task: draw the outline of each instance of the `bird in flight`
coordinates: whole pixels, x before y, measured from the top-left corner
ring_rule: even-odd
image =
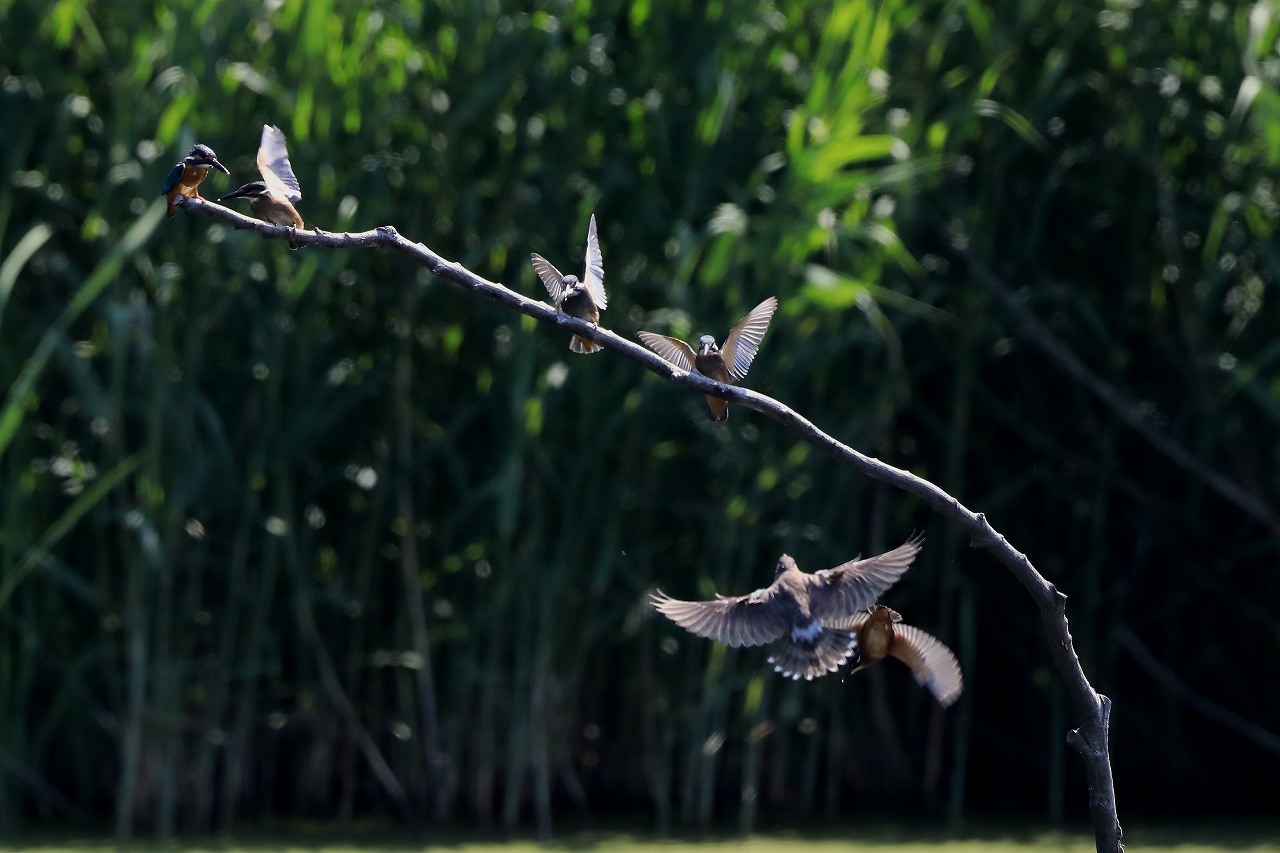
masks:
[[[835,626],[846,624],[860,611],[865,611],[908,569],[921,548],[923,536],[916,536],[897,548],[874,557],[852,560],[834,568],[812,573],[802,572],[790,556],[783,554],[776,564],[773,582],[769,586],[744,595],[701,601],[682,601],[657,591],[650,596],[654,607],[678,625],[696,635],[733,646],[756,646],[782,640],[769,659],[776,671],[789,678],[810,680],[838,670],[849,658],[858,654],[859,643],[856,631]]]
[[[935,637],[920,629],[903,623],[902,616],[886,606],[874,605],[866,612],[858,613],[846,619],[832,621],[832,627],[851,632],[857,637],[858,652],[854,672],[865,669],[888,656],[896,658],[910,667],[917,682],[927,688],[944,707],[952,704],[958,699],[963,689],[963,679],[957,659],[950,649]]]

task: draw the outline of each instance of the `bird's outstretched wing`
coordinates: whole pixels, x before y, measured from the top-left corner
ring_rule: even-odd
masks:
[[[920,549],[924,538],[917,535],[897,548],[874,557],[852,560],[834,568],[814,573],[810,593],[811,613],[824,623],[849,617],[871,605],[906,572]]]
[[[586,265],[584,283],[591,298],[598,309],[602,311],[607,308],[607,296],[603,282],[604,276],[602,256],[599,246],[595,217],[593,213],[590,219],[586,253]]]
[[[645,331],[639,331],[638,336],[642,342],[660,356],[681,369],[690,372],[694,369],[695,352],[686,342],[676,338]]]
[[[778,306],[777,298],[771,296],[755,307],[734,326],[727,337],[723,350],[723,357],[730,370],[730,374],[735,381],[740,381],[745,377]]]
[[[651,595],[651,604],[676,624],[696,635],[733,646],[756,646],[770,642],[782,635],[789,625],[788,613],[784,603],[778,600],[778,588],[772,585],[746,595],[721,598],[709,601],[685,601],[674,599],[659,591]]]
[[[909,625],[894,625],[895,639],[889,654],[907,664],[911,669],[917,682],[929,689],[942,706],[949,706],[958,699],[963,689],[963,679],[957,659],[951,650],[938,639],[924,631]]]
[[[534,270],[546,288],[554,304],[559,305],[564,297],[564,284],[563,277],[560,273],[552,264],[536,253],[531,253],[531,263]]]
[[[290,164],[284,134],[279,128],[271,125],[264,125],[257,157],[257,164],[264,181],[272,192],[285,198],[293,204],[302,198],[299,184]]]

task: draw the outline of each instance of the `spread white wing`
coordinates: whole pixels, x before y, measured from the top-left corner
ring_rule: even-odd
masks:
[[[284,134],[277,126],[264,125],[257,157],[257,164],[264,181],[272,192],[287,199],[292,203],[299,201],[302,196],[299,184],[290,164]]]
[[[777,298],[771,296],[754,308],[733,327],[726,340],[723,350],[723,356],[730,369],[730,374],[735,381],[740,381],[745,377],[771,321],[773,315],[778,306]]]
[[[638,336],[643,343],[663,358],[685,371],[692,372],[694,368],[695,353],[691,347],[685,342],[676,338],[645,331],[639,331]]]
[[[598,309],[604,311],[607,306],[607,295],[605,291],[603,280],[604,276],[602,256],[599,246],[595,217],[593,213],[590,220],[586,254],[586,266],[584,282],[590,296]]]
[[[907,664],[911,669],[917,682],[929,689],[943,706],[949,706],[958,699],[963,689],[963,679],[960,667],[954,653],[943,643],[923,630],[908,625],[897,625],[895,629],[895,638],[890,654]]]
[[[854,630],[854,625],[842,621],[869,607],[907,571],[921,548],[923,536],[916,536],[897,548],[885,553],[865,559],[855,559],[834,568],[813,573],[810,589],[810,605],[812,613],[826,625],[844,630]]]
[[[778,587],[771,586],[746,595],[731,597],[722,597],[709,601],[685,601],[674,599],[659,591],[651,594],[651,604],[676,624],[696,635],[736,647],[761,645],[770,642],[783,634],[787,627],[789,611],[786,603],[779,600]]]
[[[552,264],[536,253],[531,253],[531,260],[532,267],[544,285],[552,299],[553,303],[558,306],[564,297],[564,288],[563,277],[560,273]]]

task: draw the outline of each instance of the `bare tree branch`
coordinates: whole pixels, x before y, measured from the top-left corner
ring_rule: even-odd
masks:
[[[272,239],[290,239],[299,245],[338,248],[384,247],[400,252],[441,277],[535,319],[589,339],[676,384],[703,395],[711,395],[754,410],[782,424],[807,442],[861,473],[913,495],[967,531],[974,546],[987,549],[1021,583],[1038,606],[1051,655],[1064,682],[1080,725],[1066,737],[1084,759],[1097,849],[1109,853],[1123,850],[1109,752],[1110,700],[1093,690],[1073,649],[1063,595],[979,513],[975,513],[937,485],[846,446],[779,401],[749,389],[718,383],[697,374],[684,372],[647,349],[612,332],[561,313],[546,303],[535,301],[494,282],[481,278],[457,263],[446,260],[421,243],[408,240],[389,225],[356,234],[299,231],[262,222],[208,201],[186,200],[183,205],[241,229],[250,230]]]

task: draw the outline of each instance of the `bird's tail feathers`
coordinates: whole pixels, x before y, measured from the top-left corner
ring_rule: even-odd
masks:
[[[591,340],[575,335],[571,337],[570,348],[574,353],[585,354],[591,354],[599,351],[604,348]]]
[[[856,634],[824,628],[811,642],[802,639],[785,641],[769,660],[777,672],[788,678],[810,680],[838,670],[850,658],[858,659],[858,648]]]

